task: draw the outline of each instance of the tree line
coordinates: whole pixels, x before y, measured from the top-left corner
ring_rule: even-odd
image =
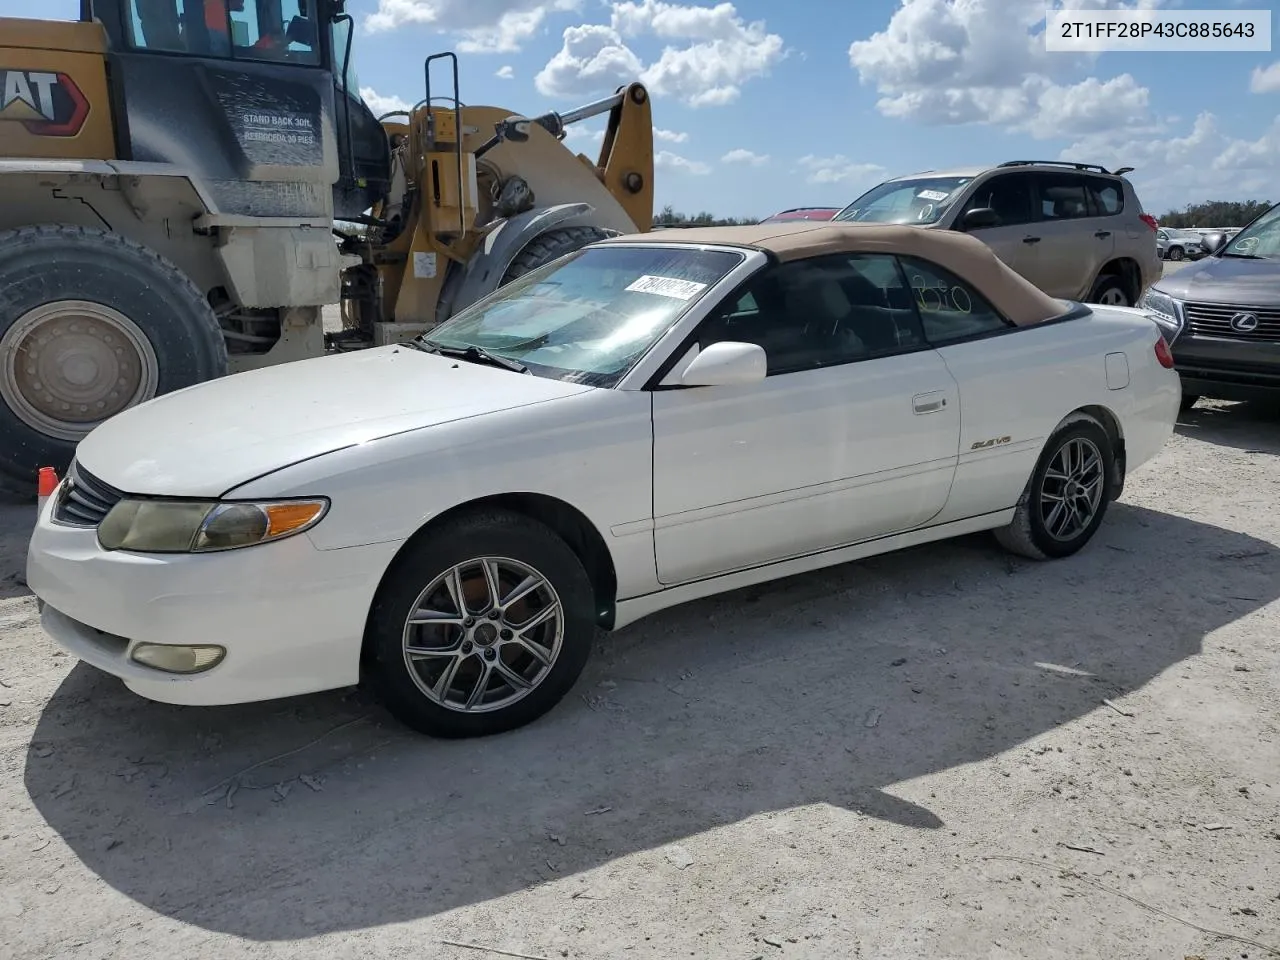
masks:
[[[654,216],[654,225],[669,226],[724,226],[756,224],[760,218],[736,217],[718,218],[711,213],[704,211],[692,216],[676,212],[671,205],[667,205]]]
[[[1161,226],[1177,229],[1197,227],[1242,227],[1273,205],[1268,201],[1251,201],[1243,202],[1211,201],[1202,203],[1188,205],[1181,210],[1170,211],[1158,219]]]

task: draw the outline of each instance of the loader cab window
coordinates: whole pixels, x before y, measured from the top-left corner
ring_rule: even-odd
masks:
[[[338,89],[349,93],[354,99],[361,100],[360,85],[356,60],[356,44],[353,40],[350,62],[346,68],[347,87],[343,83],[344,61],[346,54],[348,36],[352,25],[350,21],[342,20],[331,25],[335,84]]]
[[[320,65],[321,58],[316,16],[316,0],[129,0],[129,44],[136,49],[204,57],[280,62],[303,65]]]

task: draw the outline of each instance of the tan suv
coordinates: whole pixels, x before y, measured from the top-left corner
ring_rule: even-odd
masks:
[[[987,243],[1002,260],[1051,296],[1066,299],[1134,307],[1148,287],[1163,274],[1156,244],[1157,221],[1145,213],[1131,183],[1123,176],[1131,167],[1113,173],[1100,166],[1056,161],[1012,161],[995,166],[927,172],[891,179],[868,191],[835,216],[834,221],[897,223],[968,232]]]

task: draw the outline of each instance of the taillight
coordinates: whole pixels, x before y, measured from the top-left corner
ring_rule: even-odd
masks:
[[[1154,345],[1154,351],[1157,359],[1161,366],[1167,369],[1173,369],[1175,365],[1173,356],[1169,344],[1161,334]]]
[[[1155,232],[1158,228],[1158,224],[1156,220],[1153,216],[1143,213],[1145,214],[1140,215],[1140,219],[1151,229]]]

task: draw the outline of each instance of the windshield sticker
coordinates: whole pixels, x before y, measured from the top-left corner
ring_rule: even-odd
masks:
[[[948,192],[926,189],[917,192],[917,198],[933,201],[943,201],[949,196]]]
[[[685,301],[690,300],[706,288],[708,284],[674,278],[646,275],[642,275],[626,287],[627,291],[653,294]]]

